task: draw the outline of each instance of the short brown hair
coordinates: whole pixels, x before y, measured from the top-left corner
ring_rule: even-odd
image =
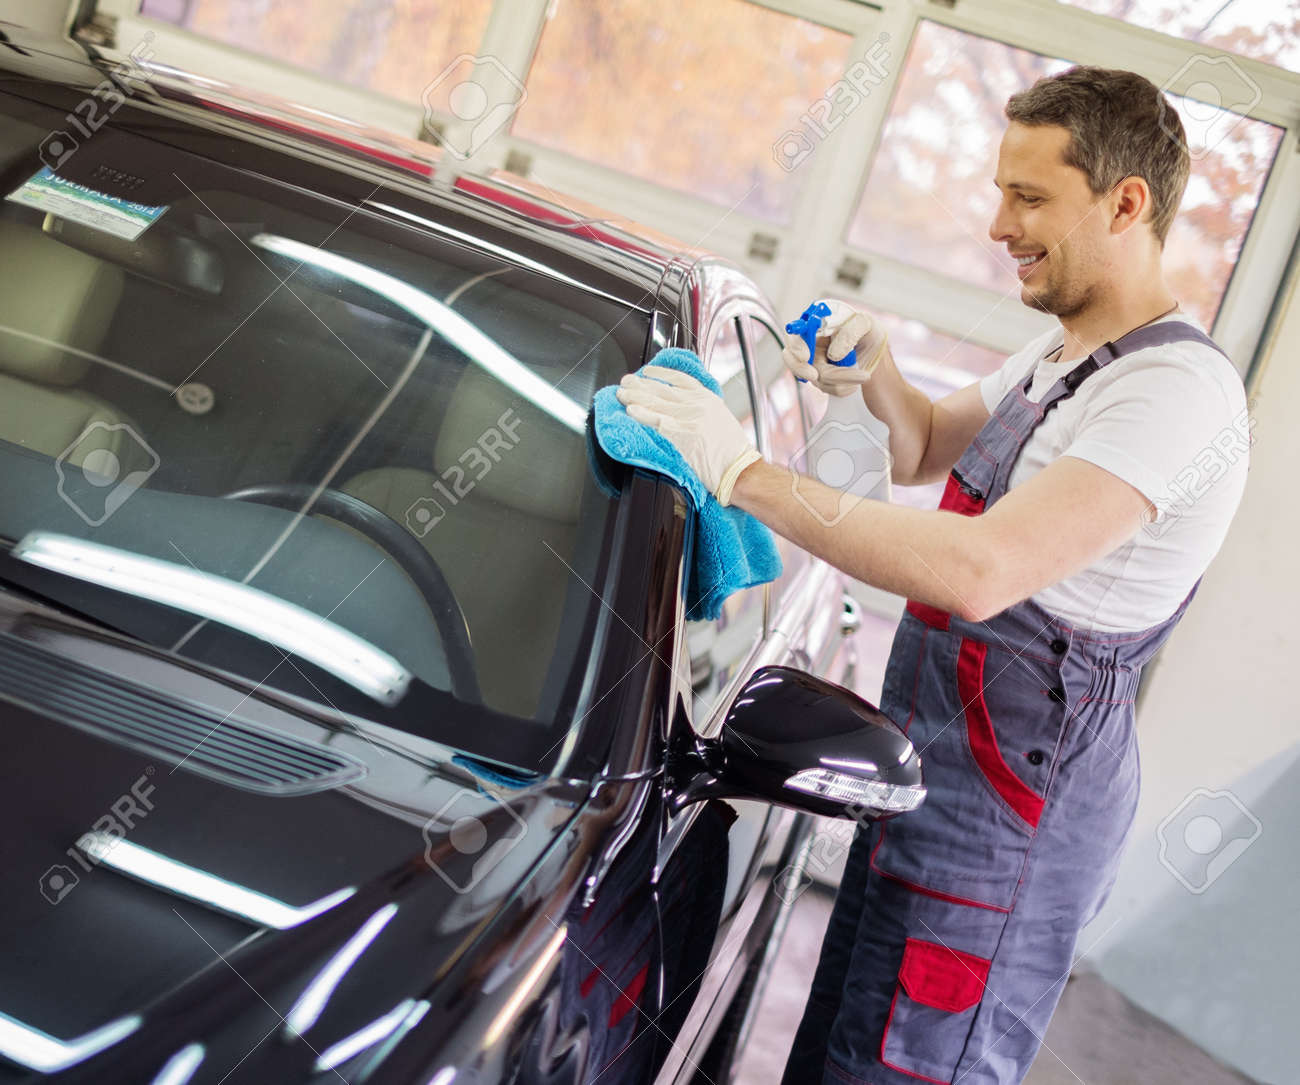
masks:
[[[1065,163],[1083,171],[1094,194],[1104,195],[1127,176],[1140,176],[1146,181],[1152,197],[1151,226],[1162,247],[1183,195],[1189,175],[1190,161],[1183,126],[1176,111],[1152,82],[1129,71],[1076,66],[1056,75],[1039,79],[1031,88],[1012,95],[1004,109],[1008,120],[1026,125],[1054,125],[1066,128],[1071,136],[1065,151]]]

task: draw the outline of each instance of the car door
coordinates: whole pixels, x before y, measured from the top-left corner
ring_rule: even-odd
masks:
[[[855,665],[851,635],[855,629],[856,605],[848,594],[844,575],[778,535],[777,544],[783,563],[783,575],[770,587],[769,628],[789,638],[793,664],[851,689]],[[811,431],[826,409],[828,397],[809,384],[795,381],[782,360],[782,340],[767,313],[751,313],[742,322],[746,352],[754,375],[768,441],[765,453],[770,461],[801,474],[806,473],[806,448]]]
[[[662,914],[664,945],[693,947],[694,959],[679,965],[679,989],[666,994],[687,1003],[672,1015],[674,1041],[658,1081],[691,1081],[705,1057],[711,1037],[751,967],[761,963],[768,937],[786,903],[771,890],[774,876],[792,862],[806,822],[793,812],[756,801],[728,800],[726,804],[702,804],[672,817],[660,854],[660,866],[670,883],[688,865],[698,895],[702,882],[717,882],[717,891],[706,898],[693,895],[694,909],[671,906],[678,898],[666,886]],[[814,661],[834,665],[838,657],[831,634],[839,628],[838,599],[820,607],[810,606],[810,597],[838,579],[824,564],[779,538],[784,568],[776,582],[731,596],[717,621],[686,620],[682,664],[691,677],[690,723],[699,734],[716,735],[739,684],[759,666],[776,663],[812,668]],[[767,316],[742,305],[716,327],[701,357],[722,386],[725,401],[767,457],[777,463],[797,462],[806,438],[805,406],[795,383],[780,360],[780,344]],[[699,856],[713,856],[713,864],[705,870]],[[700,931],[704,924],[713,924],[711,940]],[[725,831],[725,853],[717,843]]]

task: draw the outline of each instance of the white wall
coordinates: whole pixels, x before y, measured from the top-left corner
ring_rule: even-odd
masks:
[[[1079,942],[1105,978],[1208,1050],[1264,1082],[1297,1081],[1300,1063],[1300,997],[1296,995],[1300,961],[1300,688],[1289,683],[1300,674],[1300,570],[1297,561],[1300,524],[1300,285],[1293,279],[1286,308],[1253,394],[1254,440],[1248,486],[1232,529],[1187,613],[1151,670],[1137,714],[1143,790],[1137,822],[1112,898]],[[1230,799],[1193,798],[1163,834],[1171,844],[1166,859],[1196,886],[1205,860],[1182,848],[1180,830],[1197,811],[1224,825],[1223,843],[1242,851],[1199,893],[1190,892],[1160,859],[1160,826],[1196,789],[1228,790],[1250,813],[1237,812]],[[1192,842],[1213,849],[1213,820],[1192,825]]]

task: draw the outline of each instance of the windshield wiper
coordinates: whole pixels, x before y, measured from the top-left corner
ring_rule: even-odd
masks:
[[[32,531],[12,547],[11,556],[17,560],[196,615],[260,639],[307,660],[380,703],[391,707],[402,699],[414,678],[411,672],[393,656],[332,621],[271,594],[221,576],[141,554],[46,531]]]

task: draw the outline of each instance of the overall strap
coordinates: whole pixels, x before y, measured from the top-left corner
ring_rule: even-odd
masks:
[[[1126,354],[1175,342],[1194,341],[1210,347],[1227,357],[1226,353],[1208,335],[1184,321],[1167,321],[1160,323],[1144,325],[1125,334],[1117,341],[1105,343],[1061,379],[1044,395],[1043,408],[1044,415],[1062,400],[1071,396],[1086,379],[1100,369]],[[1023,386],[1026,395],[1032,385],[1033,375],[1032,371]]]

